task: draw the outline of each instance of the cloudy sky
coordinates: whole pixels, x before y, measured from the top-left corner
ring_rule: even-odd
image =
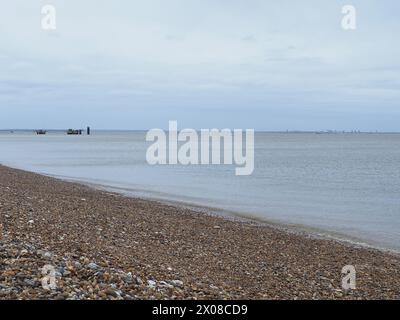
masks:
[[[398,39],[400,31],[400,2],[396,0],[350,0],[346,1],[328,0],[148,0],[144,1],[128,0],[67,0],[3,0],[0,4],[0,128],[62,128],[91,126],[95,128],[124,129],[144,129],[167,126],[169,120],[178,120],[179,126],[199,128],[254,128],[260,130],[307,130],[346,129],[400,131],[400,45]],[[357,10],[357,30],[347,32],[341,28],[342,6],[352,4]],[[54,32],[41,29],[41,7],[47,4],[55,5],[57,28]]]

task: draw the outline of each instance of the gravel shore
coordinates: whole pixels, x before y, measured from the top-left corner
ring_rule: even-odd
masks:
[[[121,195],[95,190],[85,186],[6,167],[0,165],[0,299],[400,299],[400,256],[374,249],[362,248],[328,239],[322,239],[283,231],[271,226],[262,226],[256,223],[238,222],[156,202],[125,197]],[[342,291],[342,268],[346,265],[354,265],[357,273],[357,290]],[[42,288],[42,268],[46,265],[54,266],[57,285],[53,291]]]

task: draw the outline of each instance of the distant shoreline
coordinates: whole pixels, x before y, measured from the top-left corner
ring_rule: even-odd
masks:
[[[354,130],[354,131],[333,130],[329,131],[313,130],[308,131],[308,130],[304,131],[292,130],[274,131],[260,130],[255,130],[255,133],[260,133],[283,134],[400,134],[400,131],[358,131]],[[33,129],[0,129],[0,133],[21,132],[35,132],[40,129],[47,131],[48,133],[55,132],[65,132],[69,129],[55,129],[39,128]],[[151,129],[99,129],[93,128],[91,132],[146,132]],[[195,130],[200,131],[200,128]]]
[[[179,299],[187,298],[210,299],[218,298],[235,299],[372,299],[400,299],[398,289],[400,285],[400,255],[360,247],[327,239],[319,239],[253,223],[237,222],[158,202],[125,197],[121,195],[97,190],[82,185],[7,167],[0,166],[0,213],[3,236],[0,243],[4,259],[16,259],[14,264],[4,266],[2,273],[9,275],[1,280],[0,299],[52,298],[57,299],[143,299],[156,298]],[[58,290],[49,293],[40,287],[40,268],[46,264],[53,265],[63,271],[58,282]],[[345,292],[341,289],[341,271],[344,265],[354,265],[358,273],[357,291]],[[21,282],[14,276],[23,270],[27,281]],[[86,282],[88,278],[96,279],[95,284]],[[23,260],[16,258],[23,252]]]

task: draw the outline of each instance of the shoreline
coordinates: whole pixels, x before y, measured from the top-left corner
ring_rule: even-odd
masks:
[[[178,200],[145,196],[134,195],[132,191],[122,188],[109,186],[85,181],[78,178],[71,178],[63,177],[47,174],[41,174],[46,176],[67,182],[80,184],[99,191],[108,192],[112,194],[117,194],[129,198],[158,203],[162,205],[166,205],[176,207],[185,210],[189,210],[197,213],[225,219],[233,222],[254,224],[263,227],[275,228],[280,231],[302,236],[334,241],[356,247],[376,250],[388,253],[400,255],[400,249],[389,248],[378,245],[377,242],[373,243],[356,237],[341,233],[302,224],[287,223],[271,219],[266,219],[242,212],[224,209],[195,203],[191,203],[184,200]],[[122,192],[124,189],[126,192]]]
[[[352,236],[346,234],[328,230],[303,224],[298,224],[269,219],[265,219],[252,214],[220,208],[187,202],[183,200],[170,200],[161,198],[130,195],[114,191],[114,187],[103,186],[90,183],[86,183],[77,179],[74,183],[81,184],[97,190],[118,194],[129,198],[158,203],[163,205],[167,205],[190,211],[197,213],[219,218],[238,223],[246,223],[264,227],[273,228],[279,231],[296,235],[318,239],[334,241],[354,247],[376,250],[386,253],[394,254],[400,256],[400,249],[390,248],[381,246],[376,241],[374,245],[371,240],[370,244],[365,240]]]
[[[400,256],[393,252],[313,235],[299,230],[291,232],[286,226],[276,226],[267,222],[240,221],[210,214],[175,204],[168,204],[160,201],[129,197],[121,194],[95,189],[83,183],[69,182],[51,177],[0,165],[0,222],[2,226],[1,255],[3,262],[0,272],[0,299],[39,298],[66,299],[265,299],[400,299]],[[59,288],[52,293],[40,287],[40,267],[47,263],[56,266]],[[346,265],[354,265],[359,275],[359,289],[345,293],[341,288],[341,268]]]
[[[141,195],[146,193],[151,194],[154,192],[148,190],[132,189],[108,185],[100,182],[86,180],[83,178],[62,176],[26,170],[26,169],[9,165],[4,165],[0,163],[0,165],[13,169],[25,171],[34,173],[66,182],[79,184],[97,190],[105,192],[115,193],[129,198],[158,203],[166,205],[171,205],[183,209],[187,209],[199,213],[219,217],[237,222],[252,223],[277,229],[284,232],[288,232],[300,235],[335,241],[352,246],[377,250],[388,253],[400,255],[400,248],[388,247],[375,240],[369,240],[336,231],[326,229],[299,223],[293,223],[259,217],[253,213],[249,212],[243,212],[210,206],[203,204],[190,202],[190,200],[168,199],[168,196],[174,197],[168,194],[164,197],[160,197],[149,195]]]
[[[67,182],[79,184],[97,190],[105,192],[115,193],[129,198],[158,203],[192,211],[203,214],[218,217],[236,222],[245,223],[250,223],[277,229],[281,231],[296,234],[301,236],[314,237],[317,239],[322,239],[335,241],[357,247],[377,250],[388,253],[400,255],[400,248],[386,247],[381,245],[379,241],[368,240],[331,230],[328,230],[304,224],[299,224],[270,219],[259,217],[252,213],[241,212],[232,210],[209,206],[184,200],[171,199],[161,197],[136,195],[135,192],[144,193],[152,191],[144,190],[134,190],[121,187],[109,186],[104,184],[78,178],[74,177],[68,177],[42,173],[36,173],[41,175]],[[11,168],[26,171],[21,168],[6,166]]]

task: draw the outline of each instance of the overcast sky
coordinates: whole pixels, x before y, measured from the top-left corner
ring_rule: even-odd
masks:
[[[210,128],[254,128],[260,130],[307,130],[346,129],[400,131],[400,2],[396,0],[351,0],[347,1],[327,0],[148,0],[144,1],[128,0],[67,0],[2,0],[0,6],[0,128],[62,128],[91,126],[95,128],[142,129],[168,126],[168,120],[178,120],[179,127]],[[46,4],[53,4],[57,11],[57,30],[44,32],[41,27],[41,7]],[[353,4],[357,10],[357,30],[347,32],[341,28],[342,5]]]

